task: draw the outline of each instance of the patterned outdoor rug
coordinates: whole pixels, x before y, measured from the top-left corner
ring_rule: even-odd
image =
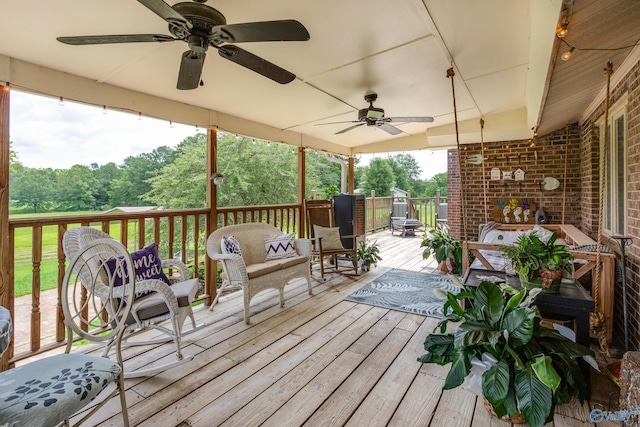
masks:
[[[433,289],[440,289],[444,291],[457,293],[460,289],[445,275],[434,274],[398,269],[393,269],[345,298],[346,300],[427,316],[439,318],[443,317],[442,308],[444,301],[433,296]]]

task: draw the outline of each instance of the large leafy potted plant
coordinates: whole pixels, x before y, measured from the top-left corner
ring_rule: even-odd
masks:
[[[433,254],[441,270],[458,274],[462,274],[462,244],[459,240],[452,236],[444,229],[437,228],[431,230],[423,235],[421,247],[425,247],[423,254],[423,259],[427,259]]]
[[[570,272],[572,267],[571,261],[575,258],[567,249],[565,245],[555,244],[557,239],[557,231],[553,233],[546,243],[535,232],[520,235],[513,246],[498,245],[498,249],[511,260],[513,268],[519,276],[522,286],[528,289],[541,288],[546,292],[555,293],[559,291],[560,282],[565,271]]]
[[[540,313],[532,304],[540,290],[532,290],[527,296],[527,290],[518,291],[506,285],[499,286],[485,280],[477,287],[464,286],[459,294],[448,293],[444,305],[444,319],[439,323],[440,334],[432,333],[425,340],[424,347],[427,352],[417,360],[423,363],[452,364],[442,389],[452,389],[461,385],[470,373],[473,359],[495,361],[482,375],[481,389],[484,397],[498,417],[522,415],[532,427],[540,426],[552,420],[556,405],[567,403],[575,396],[582,403],[587,397],[587,385],[576,358],[593,354],[589,349],[566,338],[556,331],[542,327]],[[454,333],[445,333],[448,322],[461,322]],[[464,299],[464,308],[460,303]]]

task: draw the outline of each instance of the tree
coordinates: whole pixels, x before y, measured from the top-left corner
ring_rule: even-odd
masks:
[[[41,212],[53,204],[54,200],[53,190],[55,187],[55,172],[51,169],[38,169],[21,167],[19,171],[13,175],[10,188],[10,198],[14,201],[17,206],[27,206],[31,208],[34,213]]]
[[[394,183],[394,178],[393,171],[387,160],[378,158],[374,158],[369,165],[365,177],[365,181],[363,185],[366,193],[364,194],[369,194],[373,189],[376,193],[376,196],[390,196],[390,189]]]
[[[199,134],[203,137],[188,137],[193,139],[189,141],[185,140],[183,144],[178,151],[178,157],[171,163],[165,165],[157,176],[151,178],[147,181],[151,185],[151,189],[143,198],[152,202],[156,205],[171,209],[177,209],[198,208],[206,206],[206,135]]]
[[[328,161],[323,153],[311,151],[306,153],[306,182],[305,197],[309,198],[311,190],[324,191],[322,190],[334,184],[340,190],[341,178],[341,166],[334,162]],[[334,156],[340,158],[344,161],[347,161],[339,156]]]
[[[441,196],[447,196],[448,175],[445,171],[445,173],[440,173],[435,175],[427,181],[427,184],[424,193],[426,197],[435,197],[437,191],[439,188]]]
[[[57,171],[58,195],[58,200],[61,205],[71,210],[84,210],[86,209],[97,210],[96,201],[96,191],[98,187],[98,182],[89,167],[81,165],[73,165],[70,169]]]
[[[385,159],[391,168],[394,178],[394,185],[395,187],[406,191],[410,191],[410,187],[408,179],[407,172],[401,164],[397,162],[394,158],[390,157]]]
[[[218,170],[225,174],[225,180],[218,190],[218,206],[253,206],[265,204],[284,204],[297,202],[298,175],[297,160],[297,150],[288,145],[260,141],[224,133],[218,133]]]
[[[123,172],[115,163],[111,162],[101,166],[96,163],[91,163],[91,169],[98,185],[95,191],[96,205],[101,209],[112,207],[110,194],[113,183],[122,176]]]
[[[217,187],[218,206],[254,206],[258,205],[296,203],[298,175],[297,168],[297,150],[287,145],[256,141],[249,138],[218,132],[218,170],[225,175],[224,183]],[[143,198],[170,209],[192,208],[206,206],[206,135],[188,138],[176,147],[177,158],[172,163],[164,166],[157,175],[147,180],[152,189],[145,194]]]
[[[114,181],[110,195],[111,202],[113,206],[139,206],[151,203],[151,201],[145,199],[144,195],[150,192],[152,188],[148,180],[153,177],[158,175],[164,166],[174,161],[177,155],[176,151],[166,146],[162,146],[154,150],[150,153],[144,153],[137,156],[133,156],[127,157],[121,167],[122,171],[122,175]]]

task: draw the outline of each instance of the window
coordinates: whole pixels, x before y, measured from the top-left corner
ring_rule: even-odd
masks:
[[[626,96],[620,100],[609,110],[608,129],[609,138],[605,160],[605,179],[603,221],[603,231],[610,235],[626,235],[627,179],[627,174],[626,111],[627,101]],[[603,155],[605,133],[604,116],[599,123],[600,129],[600,151]]]

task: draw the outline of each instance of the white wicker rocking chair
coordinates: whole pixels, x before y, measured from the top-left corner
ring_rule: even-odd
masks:
[[[191,304],[194,300],[199,287],[198,279],[188,279],[188,269],[180,260],[162,260],[162,268],[171,268],[178,271],[180,275],[180,280],[170,286],[161,280],[156,279],[136,280],[135,286],[137,295],[144,293],[150,293],[136,299],[132,305],[131,312],[127,319],[122,346],[150,345],[170,341],[174,341],[176,348],[176,360],[150,367],[129,370],[125,369],[125,378],[133,378],[154,375],[165,370],[182,364],[192,359],[192,355],[184,356],[181,351],[181,337],[204,326],[196,323]],[[68,230],[65,234],[63,240],[63,247],[66,257],[71,259],[78,253],[80,249],[95,240],[107,238],[112,239],[108,234],[94,228],[83,226]],[[149,340],[135,340],[131,338],[147,329],[152,328],[162,332],[164,336]],[[108,283],[104,268],[95,264],[91,274],[97,276],[104,283]],[[185,332],[181,331],[186,318],[191,318],[192,328]],[[102,355],[106,356],[114,342],[109,340],[106,344]],[[170,327],[162,326],[161,321],[170,320]],[[87,277],[85,282],[90,283],[91,279]]]

